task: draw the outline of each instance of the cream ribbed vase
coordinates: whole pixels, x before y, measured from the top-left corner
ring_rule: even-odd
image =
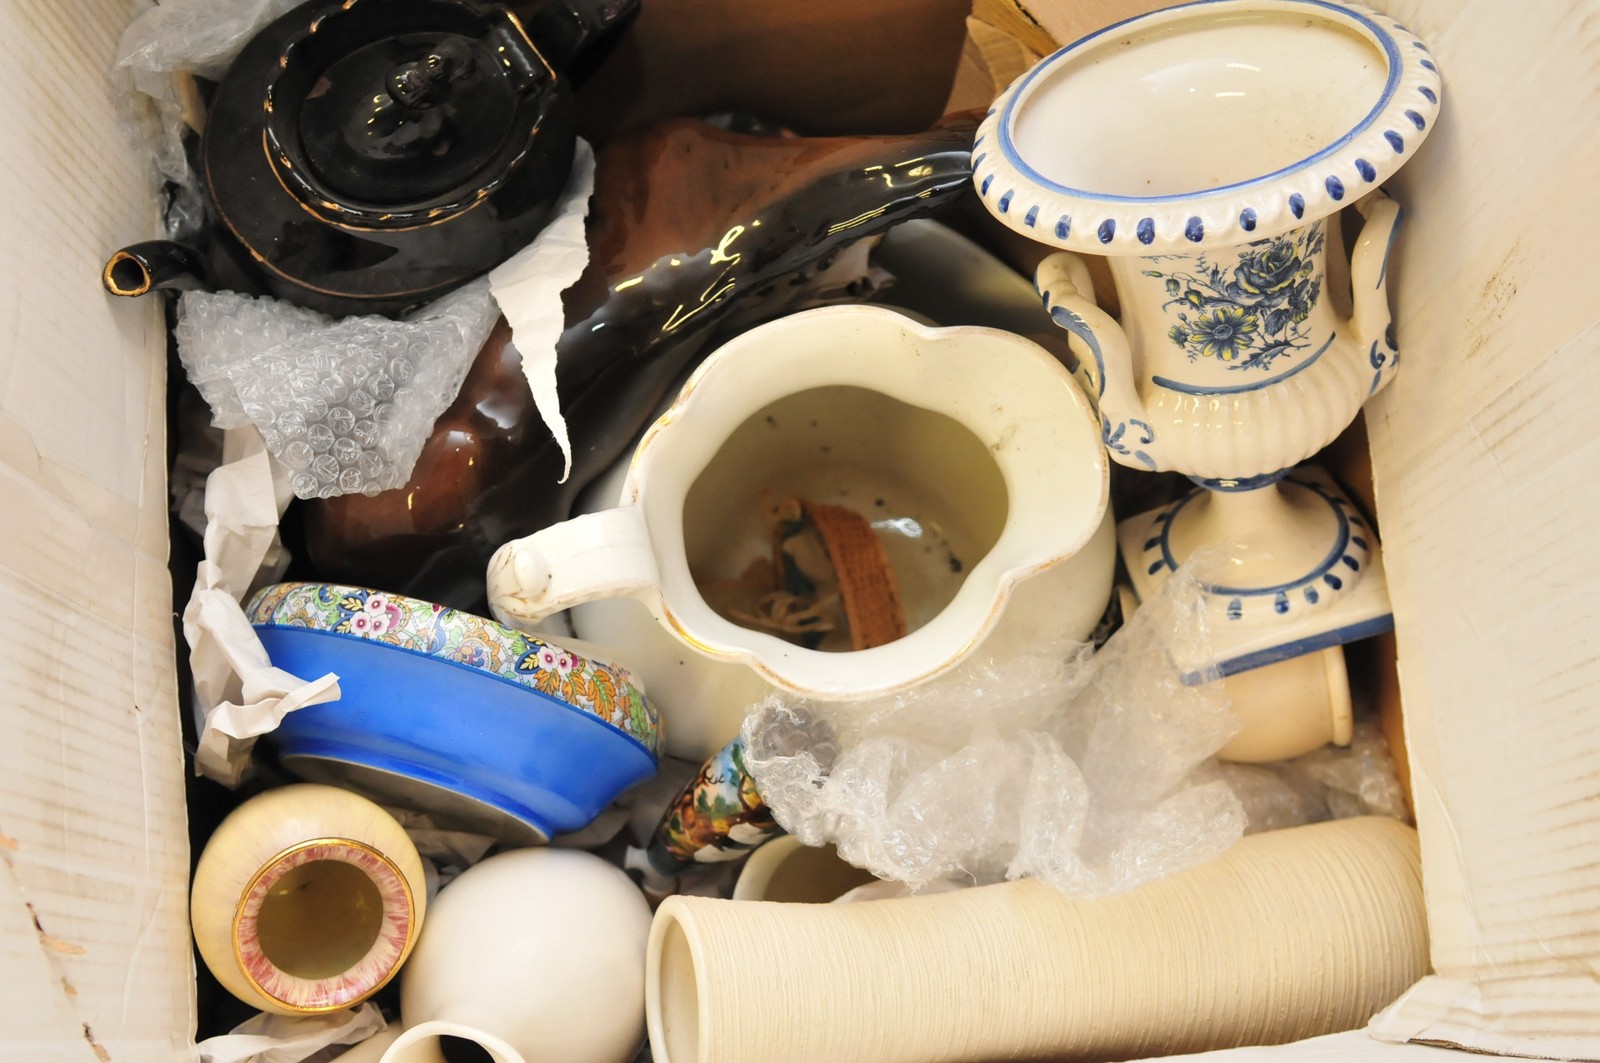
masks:
[[[1071,900],[1040,882],[1021,881],[929,897],[827,906],[672,897],[654,919],[647,963],[647,1020],[655,1063],[916,1063],[1041,1058],[1131,1058],[1250,1044],[1280,1043],[1359,1026],[1427,971],[1428,953],[1416,834],[1396,821],[1372,816],[1250,836],[1214,862],[1124,894],[1094,901]]]

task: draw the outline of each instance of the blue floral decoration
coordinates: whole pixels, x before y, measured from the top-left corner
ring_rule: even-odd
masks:
[[[1305,325],[1320,296],[1322,276],[1315,263],[1324,246],[1324,226],[1321,222],[1274,238],[1250,243],[1230,269],[1209,262],[1206,256],[1158,256],[1150,261],[1176,257],[1194,268],[1182,271],[1145,270],[1143,275],[1164,280],[1168,300],[1163,307],[1176,317],[1168,333],[1169,342],[1183,349],[1191,362],[1212,358],[1235,370],[1269,369],[1277,358],[1310,345]]]

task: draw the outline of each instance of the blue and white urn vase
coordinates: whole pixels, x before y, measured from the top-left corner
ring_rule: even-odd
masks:
[[[1068,332],[1077,379],[1096,404],[1110,457],[1135,469],[1184,472],[1200,486],[1192,496],[1119,524],[1119,542],[1141,598],[1199,546],[1228,543],[1227,580],[1212,586],[1213,636],[1222,673],[1242,671],[1375,633],[1391,623],[1375,535],[1325,474],[1295,467],[1336,438],[1400,364],[1385,282],[1401,210],[1379,187],[1415,152],[1438,118],[1440,75],[1426,47],[1399,23],[1359,5],[1322,0],[1200,0],[1132,19],[1077,41],[1040,62],[1003,92],[980,129],[973,151],[974,181],[987,208],[1012,230],[1062,250],[1041,263],[1035,280],[1054,320]],[[1120,322],[1099,309],[1083,254],[1106,257],[1121,308]],[[1353,205],[1363,220],[1346,261],[1339,211]]]

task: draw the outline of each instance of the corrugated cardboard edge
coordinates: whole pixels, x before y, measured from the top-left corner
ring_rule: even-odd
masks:
[[[0,37],[8,42],[6,63],[0,65],[0,113],[6,114],[6,151],[0,154],[0,196],[8,205],[0,263],[0,671],[6,735],[0,746],[0,982],[6,989],[7,1021],[0,1029],[0,1057],[19,1060],[168,1061],[193,1057],[193,975],[186,914],[188,857],[180,731],[175,686],[165,499],[165,340],[155,303],[112,305],[97,283],[105,252],[151,231],[152,200],[112,115],[105,84],[117,37],[134,10],[128,0],[84,0],[70,5],[11,3],[0,7]]]
[[[1511,25],[1493,0],[1451,4],[1393,0],[1387,10],[1431,44],[1445,80],[1443,119],[1394,190],[1408,212],[1393,271],[1403,370],[1368,412],[1380,517],[1388,562],[1436,975],[1421,982],[1372,1023],[1377,1037],[1452,1044],[1479,1051],[1553,1058],[1600,1059],[1600,668],[1594,526],[1600,457],[1593,406],[1600,393],[1600,320],[1596,313],[1600,216],[1590,205],[1600,172],[1600,147],[1581,119],[1600,104],[1600,14],[1590,5],[1556,2]]]
[[[1393,185],[1407,213],[1390,278],[1405,368],[1368,410],[1376,492],[1396,617],[1400,676],[1436,974],[1422,981],[1373,1021],[1374,1037],[1541,1058],[1600,1059],[1600,731],[1594,712],[1600,689],[1600,580],[1593,566],[1600,456],[1593,406],[1600,392],[1599,215],[1592,206],[1600,165],[1591,119],[1600,104],[1600,10],[1575,0],[1541,6],[1536,17],[1508,20],[1495,0],[1390,0],[1379,5],[1430,44],[1445,78],[1444,116],[1429,143]],[[1059,41],[1161,4],[1031,1],[1026,18]],[[1317,1041],[1225,1054],[1275,1059],[1384,1058],[1389,1049],[1355,1033],[1327,1049]],[[1418,1045],[1396,1045],[1405,1058],[1422,1058]]]

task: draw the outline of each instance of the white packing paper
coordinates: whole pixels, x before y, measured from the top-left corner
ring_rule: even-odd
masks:
[[[570,473],[572,456],[568,430],[560,405],[556,380],[556,346],[565,326],[562,293],[579,279],[589,260],[585,229],[585,220],[594,184],[595,156],[587,142],[578,139],[567,186],[548,223],[531,244],[489,273],[490,290],[512,329],[514,347],[522,354],[522,366],[537,410],[562,450],[564,461],[562,483]]]
[[[324,1015],[293,1017],[260,1013],[236,1027],[230,1033],[206,1039],[197,1045],[201,1063],[301,1063],[331,1045],[353,1045],[383,1031],[387,1025],[377,1007],[369,1002],[353,1010],[342,1010]]]
[[[338,677],[331,673],[310,682],[273,667],[240,604],[262,571],[276,569],[282,554],[277,532],[279,519],[290,497],[284,472],[274,466],[256,428],[231,430],[224,454],[230,458],[207,477],[205,501],[207,524],[204,540],[205,558],[198,567],[195,587],[183,615],[197,706],[204,716],[196,762],[197,771],[228,786],[240,783],[256,738],[273,730],[287,713],[308,705],[339,699]]]

